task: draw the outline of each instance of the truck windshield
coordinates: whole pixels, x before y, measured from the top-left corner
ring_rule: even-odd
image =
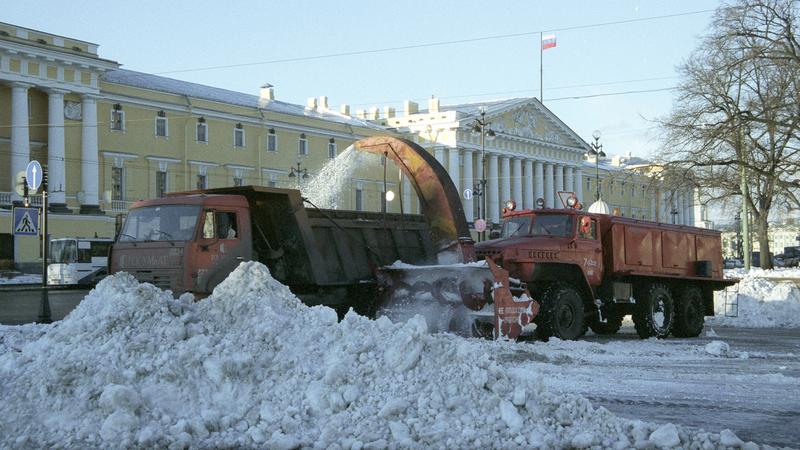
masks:
[[[532,235],[547,235],[564,237],[568,237],[572,236],[574,227],[573,224],[573,218],[571,215],[549,214],[539,214],[541,215],[536,215],[531,232]]]
[[[501,232],[501,238],[511,237],[517,235],[525,235],[529,234],[530,226],[532,218],[529,216],[522,216],[518,217],[514,217],[504,220]]]
[[[61,239],[59,240],[52,240],[50,243],[50,263],[57,264],[68,264],[77,262],[77,244],[75,239]]]
[[[130,210],[118,240],[122,242],[163,241],[183,241],[190,240],[193,236],[196,224],[201,210],[201,206],[187,205],[162,205],[158,206],[143,207]]]

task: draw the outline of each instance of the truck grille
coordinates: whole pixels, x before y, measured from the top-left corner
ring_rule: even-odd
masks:
[[[130,272],[139,282],[152,284],[157,287],[163,290],[171,289],[174,292],[179,292],[181,291],[176,274],[165,271],[143,270],[136,270]]]
[[[476,260],[481,261],[488,257],[494,261],[499,263],[502,259],[501,255],[501,251],[497,250],[480,250],[476,252]]]

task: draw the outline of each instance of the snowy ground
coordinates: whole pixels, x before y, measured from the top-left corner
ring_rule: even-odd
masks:
[[[800,442],[800,383],[799,352],[774,352],[761,345],[748,346],[724,328],[698,340],[637,340],[629,328],[613,339],[539,343],[491,342],[430,333],[421,317],[398,325],[384,319],[372,321],[350,314],[340,323],[331,309],[304,306],[257,263],[245,263],[207,299],[194,304],[188,297],[177,300],[150,285],[141,285],[124,273],[106,279],[65,319],[53,325],[0,326],[0,447],[5,448],[251,447],[272,448],[690,448],[758,447],[736,437],[763,413],[778,411],[788,435],[763,440],[786,446]],[[723,427],[709,419],[707,431],[683,426],[682,417],[669,411],[686,411],[711,418],[723,412],[741,413],[740,427]],[[656,423],[633,420],[646,408],[664,408],[665,418]],[[766,312],[785,311],[781,305]]]
[[[37,274],[27,274],[15,272],[11,273],[6,273],[0,274],[0,285],[27,284],[41,284],[42,280],[41,275]]]

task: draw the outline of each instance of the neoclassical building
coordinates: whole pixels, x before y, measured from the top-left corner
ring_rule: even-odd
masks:
[[[594,199],[599,180],[603,199],[623,216],[692,224],[689,197],[667,196],[660,192],[651,170],[633,170],[632,161],[601,160],[597,166],[585,156],[590,146],[534,97],[458,105],[442,105],[434,97],[423,111],[415,102],[407,101],[400,116],[391,107],[351,113],[349,106],[332,107],[325,96],[310,98],[304,106],[276,99],[276,88],[268,84],[254,89],[252,95],[120,68],[120,63],[99,57],[99,45],[0,22],[0,259],[29,270],[38,268],[41,260],[37,237],[12,236],[12,205],[22,200],[16,192],[20,175],[30,160],[38,160],[49,173],[50,237],[112,237],[116,215],[125,213],[134,200],[159,197],[169,192],[250,184],[297,188],[358,139],[379,134],[391,134],[415,140],[432,153],[445,166],[459,191],[471,190],[462,200],[467,221],[480,217],[480,201],[485,198],[487,219],[497,225],[504,201],[515,200],[520,207],[532,208],[540,197],[548,207],[562,207],[557,192],[574,191],[587,207]],[[356,169],[346,179],[336,206],[344,209],[418,213],[418,202],[407,180],[401,180],[396,170],[384,171],[379,159]],[[472,132],[479,117],[497,138],[481,143],[481,135]],[[400,191],[401,201],[384,202],[384,190]],[[31,196],[32,204],[41,205],[41,196]],[[485,192],[476,189],[486,179]],[[680,211],[669,216],[663,209]]]
[[[680,224],[694,224],[691,196],[683,192],[674,192],[664,189],[654,171],[647,169],[653,165],[648,161],[630,156],[602,158],[598,161],[588,155],[591,146],[534,97],[442,106],[437,98],[430,98],[426,110],[420,110],[419,105],[410,101],[405,102],[402,115],[397,115],[393,109],[358,111],[357,115],[387,126],[395,127],[402,133],[413,136],[415,140],[435,154],[436,159],[445,166],[459,190],[480,191],[481,180],[487,180],[487,219],[495,225],[499,222],[502,206],[508,200],[514,200],[520,207],[533,208],[537,199],[542,198],[546,207],[564,207],[558,192],[574,192],[586,208],[595,201],[598,193],[614,212],[628,217]],[[465,214],[470,221],[480,216],[480,196],[475,196],[470,200],[464,200]],[[481,133],[474,133],[475,125],[481,123],[484,131],[491,130],[495,138],[481,140]],[[411,198],[404,198],[405,202],[412,206]]]

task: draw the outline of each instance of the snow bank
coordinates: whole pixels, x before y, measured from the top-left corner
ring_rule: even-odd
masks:
[[[244,263],[205,300],[193,304],[189,295],[177,300],[149,284],[139,284],[127,273],[107,277],[63,322],[17,335],[31,340],[0,347],[0,447],[126,448],[131,447],[342,448],[587,448],[670,447],[716,448],[724,438],[719,434],[621,419],[577,396],[550,393],[536,380],[512,380],[494,356],[509,343],[473,341],[446,335],[430,335],[421,316],[399,325],[385,318],[373,322],[350,312],[341,323],[330,308],[304,306],[259,263]],[[727,443],[738,439],[731,433],[723,436]]]
[[[753,269],[749,272],[739,269],[726,271],[726,276],[742,279],[738,284],[738,317],[725,317],[725,297],[723,293],[719,292],[715,294],[715,317],[708,318],[707,322],[711,325],[763,328],[800,328],[800,289],[796,283],[787,279],[800,279],[800,268],[769,270]],[[736,287],[730,287],[728,296],[735,295]],[[733,300],[732,296],[729,301]]]

